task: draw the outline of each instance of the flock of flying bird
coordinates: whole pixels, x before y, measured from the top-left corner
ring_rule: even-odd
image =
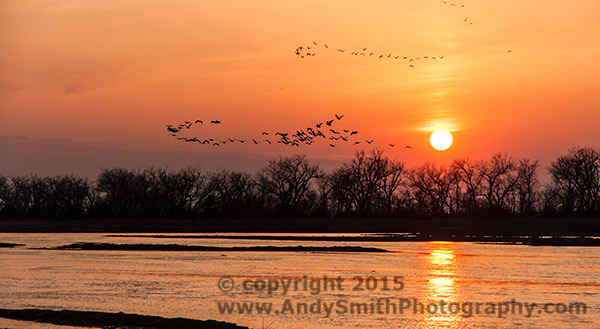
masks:
[[[429,56],[429,55],[418,57],[412,57],[394,54],[387,52],[383,53],[372,51],[367,47],[366,47],[353,51],[348,51],[342,48],[336,48],[337,53],[344,53],[356,56],[362,56],[382,60],[390,59],[395,60],[408,61],[409,68],[414,68],[416,61],[423,60],[440,60],[444,58],[444,56]],[[307,58],[316,56],[318,50],[319,51],[334,49],[325,44],[318,45],[318,43],[313,41],[311,45],[298,46],[293,53],[302,58]],[[448,6],[460,8],[465,8],[465,4],[458,5],[458,4],[442,0],[441,3]],[[473,25],[474,21],[469,21],[469,16],[461,20],[467,25]]]
[[[187,121],[175,126],[167,124],[167,131],[179,141],[197,143],[205,145],[218,146],[235,143],[262,144],[280,144],[288,146],[312,145],[316,141],[322,140],[327,142],[330,147],[335,147],[340,143],[350,143],[355,146],[363,143],[372,144],[375,139],[358,138],[359,133],[357,130],[345,129],[334,129],[334,124],[341,120],[345,115],[337,115],[332,119],[317,123],[313,126],[297,130],[293,133],[287,132],[279,132],[271,133],[263,131],[260,138],[245,139],[235,138],[217,139],[213,138],[185,137],[178,135],[184,130],[189,130],[193,125],[204,124],[203,120]],[[356,56],[362,56],[382,60],[397,60],[409,62],[409,68],[413,68],[417,60],[442,60],[445,56],[429,56],[413,57],[398,55],[390,53],[377,53],[365,47],[355,51],[349,51],[341,48],[335,49],[339,53],[344,53]],[[300,46],[295,49],[295,54],[301,58],[314,57],[318,51],[333,50],[328,44],[313,42],[309,45]],[[448,6],[460,8],[465,8],[464,4],[460,5],[442,0],[441,3]],[[220,120],[212,120],[206,124],[217,125],[221,124]],[[469,21],[466,16],[462,21],[468,25],[472,25],[474,21]],[[411,145],[405,145],[405,149],[412,149]],[[394,148],[397,144],[387,144]]]
[[[185,130],[189,130],[193,125],[204,125],[204,120],[187,121],[178,125],[167,125],[167,130],[176,140],[214,146],[221,146],[229,143],[252,144],[280,144],[288,146],[312,145],[315,141],[322,140],[327,142],[330,147],[336,147],[340,143],[350,143],[353,145],[358,145],[363,143],[372,144],[375,139],[368,139],[358,138],[359,132],[356,130],[338,128],[334,130],[334,124],[341,120],[345,116],[335,114],[335,118],[317,123],[312,126],[297,130],[293,133],[287,132],[278,132],[272,133],[263,131],[260,138],[245,139],[233,138],[220,139],[210,138],[188,137],[179,136],[179,133]],[[209,124],[216,125],[221,124],[221,120],[212,120]],[[409,149],[413,148],[407,144],[404,148]],[[397,144],[387,144],[391,147],[395,147]]]
[[[335,50],[340,53],[347,53],[351,55],[369,57],[381,60],[381,59],[402,60],[409,61],[409,68],[414,68],[415,61],[422,60],[440,60],[444,58],[444,56],[430,56],[426,55],[421,57],[411,57],[398,55],[391,53],[378,53],[371,51],[366,46],[356,51],[348,51],[345,49],[339,48]],[[311,45],[301,46],[296,48],[294,53],[301,58],[313,57],[317,55],[317,50],[328,50],[331,48],[326,44],[319,44],[313,41]]]
[[[464,6],[466,5],[462,4],[459,6],[458,4],[447,1],[441,0],[443,1],[439,1],[443,4],[451,7],[464,8],[466,7]],[[468,25],[473,25],[473,21],[468,21],[468,17],[465,17],[465,19],[463,19],[463,22]]]

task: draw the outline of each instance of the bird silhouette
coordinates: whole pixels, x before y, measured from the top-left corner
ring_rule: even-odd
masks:
[[[344,115],[338,116],[336,113],[335,116],[337,120],[341,120],[342,119]]]
[[[212,119],[211,124],[219,124],[222,122],[218,120],[213,120]]]
[[[370,140],[369,142],[369,140],[365,140],[365,142],[368,142],[366,143],[370,144],[375,140]]]
[[[330,121],[326,121],[326,125],[329,126],[331,126],[334,120],[328,120]]]
[[[203,124],[203,121],[201,120],[196,120],[195,123],[197,124],[198,123]]]
[[[394,144],[389,144],[390,147],[394,147],[396,145]]]
[[[268,135],[270,134],[266,132],[262,132],[262,135]]]
[[[407,149],[411,149],[414,147],[407,145],[404,147]]]

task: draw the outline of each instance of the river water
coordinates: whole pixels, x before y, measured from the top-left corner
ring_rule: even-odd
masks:
[[[600,247],[551,247],[445,242],[332,242],[154,238],[144,237],[110,237],[100,233],[62,234],[0,233],[0,242],[21,243],[26,246],[0,250],[0,308],[37,308],[116,312],[227,321],[253,328],[586,328],[600,328]],[[234,252],[112,251],[76,251],[31,249],[69,244],[76,242],[145,243],[223,246],[320,246],[343,245],[375,247],[393,251],[388,253]],[[12,328],[60,328],[55,326],[0,319],[0,326]],[[253,314],[239,314],[248,311],[251,304]]]

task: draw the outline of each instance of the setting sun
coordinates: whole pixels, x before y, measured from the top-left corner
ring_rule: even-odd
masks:
[[[442,129],[438,129],[431,134],[430,138],[430,142],[433,148],[437,149],[435,150],[443,151],[447,149],[452,145],[453,139],[452,135],[451,134],[448,130]]]

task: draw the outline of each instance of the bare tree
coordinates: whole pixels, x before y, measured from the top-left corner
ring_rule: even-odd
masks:
[[[246,217],[252,214],[256,209],[255,199],[256,191],[256,183],[248,173],[237,172],[224,169],[220,169],[215,172],[208,174],[208,181],[207,188],[209,195],[207,199],[210,205],[204,210],[222,216]]]
[[[305,200],[312,181],[324,174],[318,166],[310,165],[305,155],[295,155],[290,157],[280,157],[279,159],[270,161],[268,165],[260,170],[257,175],[257,181],[260,187],[266,193],[276,197],[278,210],[281,214],[288,214],[294,210],[298,210],[298,206]]]
[[[563,212],[569,214],[594,214],[599,212],[600,208],[600,153],[597,149],[577,147],[570,150],[568,154],[560,157],[552,163],[549,169],[552,179],[552,183],[550,187],[551,193],[555,194],[553,198],[559,202],[558,207]]]
[[[387,210],[391,210],[394,203],[394,197],[402,182],[403,178],[404,164],[390,159],[384,156],[382,150],[378,149],[374,149],[367,153],[363,150],[356,152],[355,157],[350,163],[346,163],[334,172],[331,177],[332,185],[332,195],[338,204],[347,212],[355,211],[360,214],[372,212],[383,206]]]
[[[518,180],[518,176],[516,170],[516,160],[512,157],[505,153],[500,153],[493,155],[489,162],[485,163],[484,169],[482,173],[483,179],[483,194],[489,209],[496,210],[508,210],[507,200],[515,190]]]
[[[145,176],[140,170],[132,171],[122,168],[113,168],[111,169],[103,169],[99,175],[97,181],[97,191],[100,192],[99,196],[102,200],[102,206],[106,208],[105,213],[117,217],[137,217],[145,215],[144,211],[147,202],[148,182]]]
[[[199,168],[192,167],[188,167],[176,172],[161,168],[155,169],[154,168],[146,169],[143,173],[148,186],[147,195],[148,209],[153,209],[151,215],[162,217],[190,217],[199,213],[202,202],[206,195],[205,186],[204,188],[205,177]]]
[[[68,218],[80,218],[84,216],[89,208],[90,186],[89,182],[84,178],[77,177],[73,175],[67,175],[65,176],[59,176],[49,179],[47,186],[50,197],[50,203],[48,213],[45,217]]]
[[[457,175],[457,179],[464,184],[464,189],[463,203],[462,207],[464,211],[472,213],[478,210],[482,194],[483,174],[485,166],[484,162],[480,161],[472,161],[468,159],[457,159],[452,162],[450,170]]]
[[[534,212],[537,203],[539,199],[538,187],[539,183],[537,176],[537,171],[539,167],[539,160],[531,160],[527,158],[520,159],[517,167],[518,177],[516,188],[518,192],[518,205],[519,207],[518,212],[521,214],[530,214]]]
[[[2,217],[7,216],[7,212],[5,208],[6,208],[11,198],[12,190],[10,185],[8,181],[5,176],[0,176],[0,217]]]
[[[448,170],[444,167],[438,167],[434,164],[428,162],[423,165],[411,171],[409,177],[411,186],[416,192],[417,202],[422,202],[421,209],[425,208],[429,214],[437,216],[447,214],[450,210],[449,206],[450,198],[450,193],[451,187],[454,182],[452,176],[448,174]]]

